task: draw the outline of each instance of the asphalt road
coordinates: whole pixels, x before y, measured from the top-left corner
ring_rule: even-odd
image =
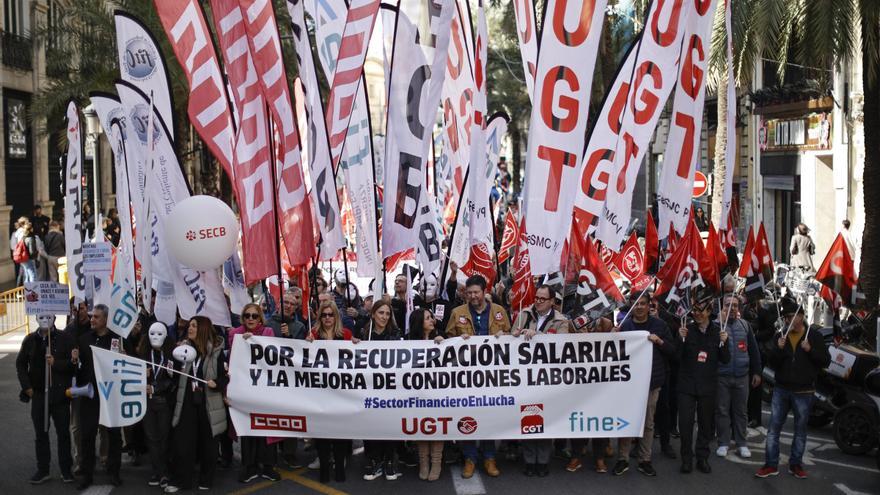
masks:
[[[778,477],[762,480],[753,477],[754,472],[763,462],[764,431],[760,429],[750,431],[749,445],[754,455],[751,460],[740,459],[733,453],[723,460],[711,455],[713,473],[708,475],[697,472],[685,476],[678,472],[678,461],[667,459],[660,454],[658,445],[653,460],[659,476],[649,479],[637,472],[633,461],[631,470],[620,477],[595,474],[587,465],[575,474],[564,471],[565,460],[553,459],[549,478],[525,478],[518,463],[500,460],[501,477],[491,479],[482,472],[470,480],[460,479],[460,467],[445,465],[441,480],[431,483],[420,481],[415,468],[403,468],[404,475],[396,481],[376,480],[369,483],[360,479],[363,455],[354,455],[348,470],[349,482],[324,484],[317,483],[317,472],[306,469],[282,470],[283,479],[276,483],[255,481],[245,486],[237,482],[238,469],[218,470],[213,493],[258,494],[286,493],[335,495],[344,493],[363,494],[414,493],[421,495],[444,494],[468,495],[495,494],[507,495],[540,493],[565,494],[597,493],[710,494],[840,494],[845,495],[880,494],[880,477],[874,456],[849,456],[839,451],[833,441],[830,427],[810,431],[805,459],[809,480],[797,480],[783,470]],[[15,374],[15,357],[22,334],[0,337],[0,450],[0,494],[65,494],[76,493],[73,485],[62,485],[53,450],[52,480],[35,488],[26,482],[36,469],[29,406],[18,401],[19,388]],[[84,493],[91,495],[150,493],[157,494],[162,492],[145,484],[150,475],[147,465],[133,467],[123,454],[122,487],[113,488],[106,475],[98,474],[94,486]],[[783,449],[782,467],[786,463],[791,441],[790,421],[782,438]],[[313,450],[300,453],[303,459],[310,460],[315,456]]]

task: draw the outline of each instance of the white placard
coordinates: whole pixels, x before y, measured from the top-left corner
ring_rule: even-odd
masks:
[[[54,282],[45,281],[43,282],[28,282],[24,284],[25,306],[26,314],[31,315],[36,315],[45,313],[54,314],[68,314],[70,310],[70,304],[69,299],[70,295],[68,286]]]

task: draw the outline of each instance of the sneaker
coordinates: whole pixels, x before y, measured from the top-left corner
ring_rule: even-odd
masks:
[[[466,459],[462,469],[461,476],[463,479],[467,479],[471,478],[474,474],[476,467],[474,461],[470,459]]]
[[[595,465],[595,471],[600,474],[604,474],[608,472],[607,466],[604,459],[600,458],[596,460]]]
[[[371,481],[383,476],[384,472],[383,466],[379,463],[371,463],[366,466],[364,476],[363,474],[363,479],[367,481]]]
[[[579,470],[582,466],[582,464],[579,458],[575,457],[573,457],[569,462],[566,467],[565,469],[570,472],[575,472]]]
[[[164,493],[176,493],[181,490],[180,489],[180,488],[174,485],[168,484],[164,489]]]
[[[755,477],[761,478],[765,478],[778,475],[778,468],[769,466],[763,466],[755,473]]]
[[[29,483],[35,485],[42,484],[50,479],[49,473],[47,472],[38,471],[29,479]]]
[[[491,458],[484,461],[484,468],[488,476],[493,477],[498,477],[501,473],[497,466],[495,459]]]
[[[800,479],[807,479],[807,474],[802,465],[799,464],[789,465],[789,471],[795,478]]]
[[[75,481],[75,479],[72,474],[68,473],[62,473],[61,476],[61,481],[66,484],[71,483]]]
[[[312,470],[316,470],[320,469],[320,459],[316,457],[309,465],[308,463],[308,469]]]
[[[629,464],[627,460],[618,460],[614,466],[612,470],[612,474],[616,476],[620,476],[629,470]]]
[[[160,484],[160,477],[156,475],[155,475],[150,478],[148,482],[148,486],[153,486],[151,487],[159,486]]]
[[[201,484],[197,486],[198,491],[210,491],[211,489],[211,487],[210,486],[202,485]]]
[[[359,446],[361,447],[354,448],[352,451],[352,455],[360,455],[364,453],[365,449],[363,446]]]
[[[650,462],[640,462],[638,465],[638,471],[647,476],[651,477],[655,477],[657,474],[655,470]]]
[[[275,469],[271,467],[266,467],[259,476],[269,481],[276,482],[281,480],[281,476]]]
[[[160,480],[159,486],[164,489],[166,487],[170,484],[170,480],[166,477],[162,476]]]
[[[748,447],[744,446],[742,446],[738,448],[738,455],[742,458],[751,458],[752,455]]]
[[[244,469],[238,479],[238,481],[241,483],[247,484],[259,477],[259,473],[254,469]]]
[[[716,455],[723,458],[727,456],[729,451],[729,447],[725,445],[722,445],[718,447],[716,451]]]
[[[384,475],[386,480],[391,481],[397,480],[401,475],[401,473],[396,472],[394,462],[387,462],[384,468]]]

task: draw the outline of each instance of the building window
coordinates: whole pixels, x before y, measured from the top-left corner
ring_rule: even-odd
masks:
[[[29,13],[27,10],[24,0],[4,0],[4,31],[16,35],[23,36],[27,34],[28,30]]]

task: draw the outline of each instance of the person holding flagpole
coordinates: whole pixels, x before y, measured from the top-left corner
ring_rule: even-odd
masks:
[[[807,479],[807,474],[803,467],[803,456],[805,451],[808,422],[817,378],[819,371],[829,366],[831,358],[823,337],[820,332],[811,332],[805,321],[804,313],[799,303],[790,297],[782,298],[780,311],[787,326],[784,333],[777,333],[775,346],[768,354],[768,364],[775,372],[775,381],[771,403],[771,417],[766,439],[766,455],[764,465],[756,472],[755,477],[764,478],[777,475],[780,451],[779,443],[781,431],[790,411],[794,413],[794,433],[789,461],[789,472],[798,479]]]
[[[73,340],[55,328],[55,316],[50,314],[41,314],[37,316],[38,330],[24,337],[16,361],[16,370],[21,389],[20,399],[24,402],[31,401],[31,415],[36,436],[35,443],[37,462],[37,471],[29,480],[31,484],[41,484],[49,479],[50,457],[49,418],[54,422],[57,438],[58,458],[62,481],[67,484],[73,482],[72,470],[71,441],[69,428],[70,414],[70,401],[65,392],[71,385],[74,369],[71,359]]]

